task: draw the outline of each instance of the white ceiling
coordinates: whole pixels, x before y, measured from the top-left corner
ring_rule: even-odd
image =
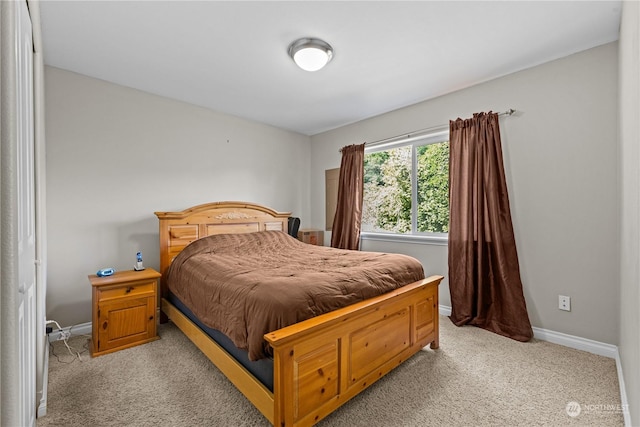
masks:
[[[414,1],[410,2],[390,1],[287,1],[283,2],[261,1],[60,1],[46,0],[40,3],[45,64],[309,135],[315,134],[422,101],[618,39],[621,1]],[[325,69],[310,73],[297,68],[286,52],[288,45],[300,36],[322,38],[333,46],[335,56]]]

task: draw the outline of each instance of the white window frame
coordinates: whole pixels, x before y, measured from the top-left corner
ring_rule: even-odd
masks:
[[[412,230],[410,234],[402,234],[390,232],[361,232],[361,240],[368,240],[405,243],[439,245],[448,245],[448,233],[417,232],[417,160],[416,147],[449,141],[449,125],[445,127],[431,130],[423,135],[406,137],[401,139],[373,145],[365,146],[365,154],[367,154],[407,146],[412,146],[412,162],[411,179],[412,193],[411,197],[412,211]]]

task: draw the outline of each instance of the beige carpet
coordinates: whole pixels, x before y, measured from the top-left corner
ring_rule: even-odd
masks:
[[[454,327],[448,318],[441,316],[441,348],[435,352],[426,348],[321,422],[320,426],[560,426],[568,425],[623,426],[615,360],[537,340],[521,343],[472,327]],[[50,357],[47,416],[37,420],[37,426],[268,426],[268,422],[185,337],[172,323],[159,327],[161,340],[93,359],[89,358],[85,337],[73,337],[68,344],[82,351],[81,361],[71,356],[61,341],[54,343]],[[580,413],[573,417],[569,416],[566,409],[569,402],[580,403]]]

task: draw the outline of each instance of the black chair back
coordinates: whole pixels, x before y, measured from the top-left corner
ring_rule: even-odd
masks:
[[[296,217],[289,217],[288,220],[288,234],[292,236],[293,237],[298,238],[298,232],[300,225],[300,219]]]

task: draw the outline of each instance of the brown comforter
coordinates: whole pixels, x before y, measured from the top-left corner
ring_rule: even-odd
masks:
[[[270,355],[270,348],[262,336],[266,333],[383,293],[424,278],[423,268],[416,259],[404,255],[342,250],[305,244],[282,232],[268,231],[256,233],[216,235],[203,238],[191,243],[175,258],[167,272],[167,282],[170,290],[205,324],[226,334],[239,348],[248,350],[250,360],[257,360]]]

